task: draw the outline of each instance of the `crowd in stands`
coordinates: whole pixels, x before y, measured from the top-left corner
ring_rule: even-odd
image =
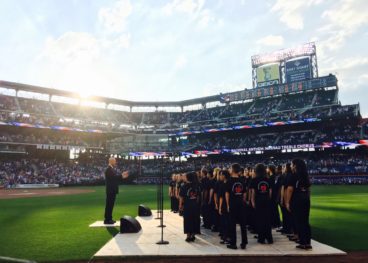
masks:
[[[15,131],[9,132],[0,131],[0,143],[4,142],[11,143],[34,144],[64,145],[73,146],[96,147],[103,147],[105,139],[99,139],[95,137],[89,137],[83,136],[79,133],[57,132],[53,131],[53,132],[38,134],[23,131],[17,133],[13,132]]]
[[[0,95],[0,121],[9,122],[19,122],[52,126],[63,126],[84,129],[99,129],[109,131],[115,131],[144,129],[148,130],[175,129],[183,128],[183,124],[191,129],[198,128],[208,125],[214,127],[229,126],[237,124],[287,120],[296,120],[306,118],[319,118],[352,114],[357,114],[356,105],[342,106],[337,104],[337,90],[327,90],[325,91],[316,91],[254,100],[241,103],[231,104],[196,110],[188,110],[184,112],[167,112],[163,111],[147,112],[137,112],[119,111],[106,108],[100,108],[25,98]]]
[[[209,150],[232,149],[250,148],[261,147],[278,146],[293,145],[310,144],[321,145],[327,142],[356,142],[360,139],[365,138],[361,133],[361,127],[348,124],[346,124],[342,127],[338,127],[334,126],[330,127],[325,127],[311,130],[289,131],[276,132],[272,133],[248,134],[241,134],[243,133],[235,134],[217,133],[201,135],[195,134],[189,136],[189,145],[191,145],[191,150]]]
[[[55,160],[51,161],[33,159],[31,160],[25,159],[19,160],[3,160],[0,164],[0,181],[6,187],[10,187],[16,184],[49,184],[72,185],[78,185],[91,184],[99,182],[103,182],[103,169],[105,168],[97,163],[92,164],[80,164],[73,162],[63,163]]]
[[[27,184],[31,183],[42,184],[78,185],[93,184],[102,184],[104,180],[104,171],[106,167],[105,160],[73,161],[65,161],[34,159],[20,159],[18,160],[2,160],[0,163],[0,184],[10,187],[16,184]],[[363,184],[368,183],[368,158],[349,155],[330,155],[332,156],[320,158],[304,158],[308,166],[308,171],[311,176],[316,178],[314,182],[320,184],[338,184],[342,183],[353,184]],[[158,177],[161,173],[161,168],[164,173],[166,183],[171,174],[190,170],[194,170],[204,166],[210,168],[230,166],[231,162],[227,161],[212,161],[209,159],[202,159],[192,158],[184,162],[178,162],[155,160],[148,160],[140,162],[136,161],[118,161],[118,169],[122,171],[128,170],[131,173],[133,182],[152,184],[157,182]],[[272,164],[276,165],[290,161],[285,156],[278,159],[270,159],[265,161],[262,157],[255,158],[246,161],[240,162],[243,166],[253,166],[261,160],[267,165]]]

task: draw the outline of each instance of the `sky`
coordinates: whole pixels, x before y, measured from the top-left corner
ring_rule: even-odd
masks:
[[[368,0],[204,0],[145,0],[87,0],[0,0],[0,79],[78,92],[84,96],[97,95],[139,101],[175,101],[251,88],[251,56],[300,45],[312,41],[316,42],[319,75],[336,74],[339,80],[339,97],[343,104],[360,103],[362,115],[368,117]]]

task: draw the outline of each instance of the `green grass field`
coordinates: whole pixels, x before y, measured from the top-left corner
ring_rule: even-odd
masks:
[[[93,187],[97,192],[77,195],[46,197],[39,197],[5,200],[0,200],[0,256],[12,257],[43,261],[87,260],[109,240],[116,231],[112,233],[102,228],[89,228],[88,225],[94,221],[102,219],[104,207],[104,187]],[[368,186],[314,186],[312,204],[311,219],[313,238],[317,240],[347,251],[368,250]],[[155,186],[121,186],[114,212],[114,218],[118,219],[121,215],[137,215],[137,205],[143,203],[155,210],[156,190]],[[168,208],[167,199],[165,204]]]

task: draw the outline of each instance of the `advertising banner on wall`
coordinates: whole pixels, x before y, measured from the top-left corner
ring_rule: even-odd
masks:
[[[288,83],[310,79],[312,75],[310,59],[307,57],[299,59],[296,60],[288,61],[285,64],[285,69],[286,83]]]
[[[270,64],[272,65],[268,65],[257,68],[257,85],[258,87],[262,87],[280,84],[280,75],[279,64]]]

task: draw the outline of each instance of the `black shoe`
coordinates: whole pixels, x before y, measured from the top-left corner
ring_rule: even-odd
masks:
[[[265,241],[263,240],[258,240],[257,242],[261,244],[265,244]]]
[[[221,244],[227,244],[225,245],[229,244],[229,241],[225,240],[221,240],[220,243]]]
[[[296,248],[301,249],[308,250],[312,249],[312,246],[310,245],[300,245],[296,246]]]
[[[298,238],[294,237],[290,237],[289,240],[290,241],[298,241]]]
[[[117,222],[113,220],[106,220],[105,219],[104,224],[110,224],[108,225],[112,224],[115,224]]]
[[[237,246],[236,245],[232,245],[231,244],[227,245],[228,250],[229,249],[233,249],[236,250],[237,248]]]
[[[241,249],[246,249],[246,245],[248,244],[242,243],[241,243],[240,247],[241,245]]]
[[[196,236],[192,236],[191,239],[192,242],[194,242],[196,238],[194,237]]]
[[[257,239],[258,237],[258,235],[254,235],[254,238]]]
[[[268,245],[269,244],[273,244],[273,239],[269,239],[271,240],[267,240]]]
[[[192,239],[189,237],[188,237],[184,240],[189,243],[190,242],[192,242]]]

